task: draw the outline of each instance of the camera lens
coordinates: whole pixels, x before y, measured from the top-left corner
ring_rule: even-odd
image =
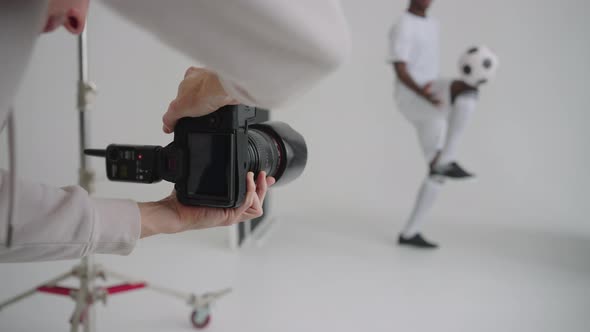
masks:
[[[248,161],[246,166],[248,170],[257,174],[262,171],[266,171],[267,175],[275,177],[277,184],[285,184],[295,179],[300,176],[304,169],[307,161],[307,149],[305,141],[302,135],[286,124],[281,122],[268,122],[259,124],[252,125],[248,133]]]

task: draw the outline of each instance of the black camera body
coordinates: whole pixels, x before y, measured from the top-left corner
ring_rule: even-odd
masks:
[[[183,173],[176,183],[175,187],[179,201],[184,204],[191,205],[202,205],[222,207],[235,207],[241,205],[246,194],[246,176],[249,164],[247,159],[248,145],[248,131],[250,126],[256,123],[257,108],[241,105],[235,107],[231,106],[202,118],[185,118],[180,120],[175,127],[174,143],[187,156],[191,171]]]
[[[231,208],[241,206],[246,195],[246,173],[252,171],[256,174],[263,170],[270,176],[275,176],[278,185],[290,181],[302,174],[307,158],[307,148],[302,136],[286,124],[279,122],[263,122],[268,118],[267,111],[244,105],[230,105],[204,117],[180,119],[175,127],[174,141],[165,147],[155,146],[109,145],[105,151],[107,176],[110,180],[145,183],[157,182],[163,179],[175,183],[177,199],[183,204],[188,205]],[[88,154],[98,155],[95,150],[87,150]]]

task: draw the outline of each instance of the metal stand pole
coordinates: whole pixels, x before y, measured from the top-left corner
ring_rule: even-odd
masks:
[[[83,188],[91,195],[94,191],[93,185],[94,175],[88,164],[88,157],[84,154],[84,150],[88,147],[89,138],[88,125],[91,100],[96,91],[95,85],[88,80],[88,61],[87,38],[86,29],[78,36],[78,101],[77,103],[79,119],[79,154],[80,158],[79,181],[79,185]],[[91,332],[95,330],[95,311],[90,299],[94,287],[93,282],[95,278],[93,267],[93,257],[90,255],[82,258],[78,271],[79,273],[80,287],[76,299],[76,307],[72,316],[71,329],[72,332],[78,331],[78,325],[82,320],[84,332]]]

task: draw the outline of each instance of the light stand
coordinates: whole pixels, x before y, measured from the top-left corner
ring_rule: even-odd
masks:
[[[186,302],[193,310],[190,316],[193,326],[198,329],[205,328],[210,323],[210,308],[214,302],[231,291],[229,288],[215,292],[206,293],[202,295],[181,292],[147,283],[106,269],[95,263],[92,256],[85,256],[80,263],[67,272],[34,288],[20,294],[0,304],[0,310],[8,306],[39,292],[57,295],[67,296],[76,302],[74,311],[70,319],[71,331],[78,332],[81,324],[84,332],[90,332],[95,331],[95,319],[94,304],[99,301],[105,304],[107,296],[143,288],[149,288],[157,292],[177,298]],[[90,168],[87,157],[84,152],[88,144],[88,114],[90,102],[96,91],[95,85],[88,80],[88,73],[86,35],[85,29],[78,39],[79,80],[78,85],[79,135],[80,147],[79,151],[80,157],[79,185],[91,194],[93,192],[94,174]],[[95,282],[98,277],[106,281],[108,277],[123,282],[112,286],[95,286]],[[79,280],[79,288],[64,287],[57,284],[71,277]]]

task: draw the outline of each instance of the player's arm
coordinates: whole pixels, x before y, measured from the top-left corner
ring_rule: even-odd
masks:
[[[389,61],[393,64],[394,70],[398,78],[404,85],[417,94],[436,106],[440,104],[440,101],[436,99],[430,90],[431,84],[429,83],[424,86],[419,86],[410,74],[407,67],[407,63],[411,58],[411,51],[415,38],[412,29],[405,24],[405,21],[401,21],[391,29],[389,37]]]
[[[416,93],[420,95],[422,92],[422,88],[414,80],[408,72],[406,62],[401,61],[397,61],[393,63],[394,69],[398,79],[407,87]]]
[[[424,87],[420,87],[414,80],[408,72],[406,62],[401,61],[397,61],[393,63],[395,72],[399,80],[407,87],[411,90],[431,103],[436,106],[440,105],[440,100],[430,91],[431,83],[426,84]]]

